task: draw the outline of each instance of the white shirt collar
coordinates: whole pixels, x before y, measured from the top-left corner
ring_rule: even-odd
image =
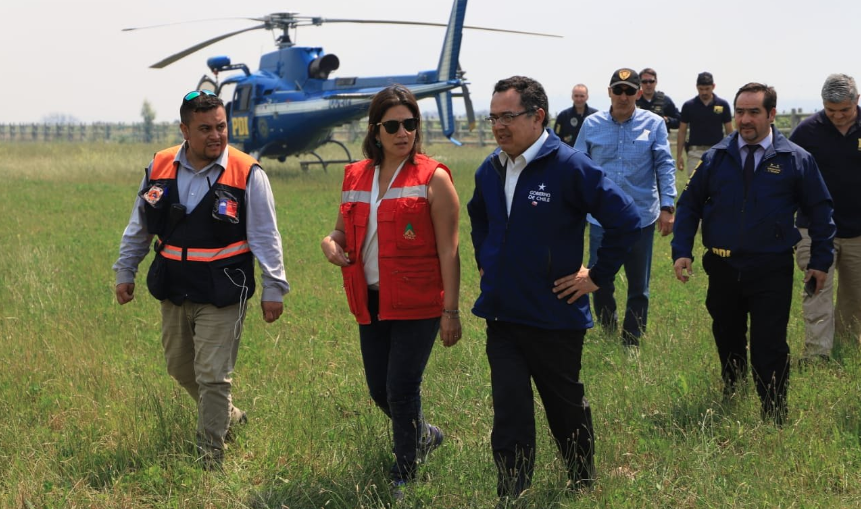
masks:
[[[525,160],[523,166],[527,165],[534,159],[549,136],[547,129],[543,129],[540,137],[526,150],[517,158],[521,157]],[[511,159],[509,155],[503,151],[500,151],[499,159],[503,165],[507,165],[507,162]]]

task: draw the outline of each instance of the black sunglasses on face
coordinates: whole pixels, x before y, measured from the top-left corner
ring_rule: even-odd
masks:
[[[622,85],[617,85],[611,88],[613,95],[620,95],[624,94],[629,96],[633,96],[637,93],[637,89],[630,87]]]
[[[401,125],[403,125],[405,132],[412,132],[417,129],[418,119],[414,118],[408,118],[401,121],[393,120],[377,123],[376,126],[382,126],[388,134],[393,134],[397,133]]]
[[[656,83],[656,80],[641,80],[641,83],[644,84],[652,84]]]

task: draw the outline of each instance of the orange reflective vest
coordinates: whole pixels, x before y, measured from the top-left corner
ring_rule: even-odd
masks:
[[[177,146],[155,153],[147,183],[141,195],[145,202],[145,213],[148,232],[158,236],[155,248],[157,254],[148,274],[147,281],[150,292],[159,300],[169,299],[179,306],[185,299],[199,303],[210,303],[220,307],[235,304],[254,293],[253,257],[247,240],[246,227],[245,189],[252,168],[259,163],[251,156],[231,147],[226,167],[193,211],[187,214],[180,204],[176,182],[177,168],[176,155],[182,146]]]
[[[443,287],[435,236],[428,200],[428,187],[436,168],[441,168],[450,174],[449,168],[419,153],[414,164],[407,161],[380,201],[377,213],[377,233],[379,248],[379,320],[423,319],[441,317],[443,304]],[[340,210],[344,223],[346,238],[346,251],[353,263],[347,267],[342,267],[344,285],[350,309],[360,324],[369,324],[371,319],[368,309],[368,290],[361,253],[367,230],[375,166],[371,160],[346,165]]]

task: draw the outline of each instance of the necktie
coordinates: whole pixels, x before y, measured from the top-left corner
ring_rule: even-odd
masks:
[[[744,163],[743,172],[745,196],[746,196],[751,182],[754,175],[755,165],[755,154],[760,145],[756,144],[752,145],[748,145],[748,153]]]

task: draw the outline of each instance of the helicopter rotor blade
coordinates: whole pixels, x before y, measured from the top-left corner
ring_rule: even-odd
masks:
[[[419,26],[446,27],[448,24],[428,22],[404,21],[382,20],[346,19],[318,18],[310,18],[309,22],[312,25],[318,26],[324,23],[346,23],[369,24],[385,24],[398,25]],[[463,25],[464,29],[476,30],[537,36],[559,38],[564,38],[560,35],[532,32],[503,29]]]
[[[218,36],[197,44],[180,52],[170,56],[150,66],[152,68],[161,69],[185,57],[210,45],[225,39],[242,33],[263,28],[267,28],[267,23],[239,30]]]

